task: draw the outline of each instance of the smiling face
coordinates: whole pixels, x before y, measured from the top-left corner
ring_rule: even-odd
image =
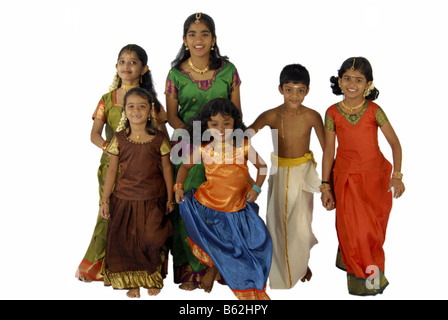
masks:
[[[365,76],[358,70],[347,70],[339,80],[340,86],[342,91],[346,98],[353,99],[358,99],[363,98],[364,93],[367,88],[371,85],[371,81],[367,81]]]
[[[228,140],[231,136],[233,132],[234,126],[234,120],[231,116],[223,115],[219,113],[214,116],[211,116],[209,121],[207,123],[209,130],[215,141],[219,142],[223,142]]]
[[[124,84],[134,84],[139,81],[140,77],[148,71],[148,66],[143,66],[137,54],[133,51],[129,52],[128,50],[124,50],[120,55],[117,62],[116,67],[118,75],[122,80]]]
[[[149,101],[145,98],[137,94],[132,94],[127,97],[125,108],[125,114],[128,119],[130,124],[136,124],[134,125],[142,124],[146,124],[148,118],[150,113],[151,107]]]
[[[198,57],[210,54],[211,47],[216,43],[216,37],[214,37],[209,29],[204,22],[198,23],[200,24],[192,23],[187,32],[185,37],[183,38],[185,46],[187,46],[192,56],[198,56]]]
[[[301,106],[305,98],[309,91],[309,89],[304,83],[298,83],[288,82],[283,84],[283,86],[279,86],[279,90],[282,95],[283,93],[284,99],[284,103],[289,107],[297,108]]]

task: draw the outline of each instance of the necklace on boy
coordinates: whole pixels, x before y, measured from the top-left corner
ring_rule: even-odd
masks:
[[[341,103],[343,107],[351,112],[352,112],[360,107],[364,105],[365,101],[364,99],[359,105],[352,107],[347,106],[344,102],[345,101],[341,101]]]
[[[134,88],[139,87],[139,85],[128,85],[123,84],[122,83],[121,88],[123,88],[126,92]]]
[[[188,64],[191,69],[195,72],[200,74],[204,74],[205,73],[209,70],[209,66],[207,65],[204,69],[200,69],[195,66],[194,65],[191,60],[191,56],[188,60]]]

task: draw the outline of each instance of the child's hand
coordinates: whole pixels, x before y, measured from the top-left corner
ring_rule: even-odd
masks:
[[[166,209],[166,214],[168,214],[174,210],[175,206],[173,202],[173,201],[168,200],[167,202]]]
[[[252,189],[248,191],[246,195],[246,201],[249,202],[253,202],[257,199],[258,195],[258,192],[253,189]]]
[[[335,207],[335,200],[333,195],[331,191],[327,190],[328,191],[323,191],[321,195],[321,199],[323,207],[327,209],[329,211],[334,209]]]
[[[390,181],[388,189],[388,191],[393,191],[393,197],[397,199],[398,198],[404,193],[405,189],[405,187],[402,181],[403,180],[392,178]]]
[[[109,207],[108,203],[102,203],[100,207],[100,213],[101,217],[105,219],[109,219],[110,217]]]
[[[178,205],[181,201],[185,201],[184,198],[184,193],[183,189],[177,189],[175,193],[175,200],[177,204],[178,202]]]

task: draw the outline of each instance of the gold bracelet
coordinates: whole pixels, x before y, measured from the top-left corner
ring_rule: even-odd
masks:
[[[331,187],[330,184],[326,183],[322,183],[324,184],[321,184],[319,188],[321,192],[322,193],[326,191],[331,191]]]
[[[106,141],[104,141],[102,145],[102,148],[103,152],[106,152],[108,145],[109,147],[110,142]]]
[[[184,189],[184,185],[181,183],[176,183],[173,187],[173,192],[175,192],[179,189],[183,189],[182,190]]]
[[[106,204],[110,205],[109,204],[109,200],[108,200],[104,202],[100,202],[99,205],[101,208],[101,205]]]
[[[403,174],[399,172],[395,172],[391,175],[393,176],[391,177],[397,179],[402,180]]]
[[[177,203],[173,200],[167,200],[167,202],[172,204],[174,205]]]

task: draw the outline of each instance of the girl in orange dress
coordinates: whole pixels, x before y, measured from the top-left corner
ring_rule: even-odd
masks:
[[[379,92],[374,86],[371,65],[367,59],[360,57],[347,59],[342,65],[337,76],[331,78],[333,93],[344,96],[344,100],[329,107],[325,116],[325,145],[322,169],[322,205],[329,210],[336,208],[336,225],[339,244],[338,256],[336,265],[347,272],[349,294],[360,295],[375,295],[382,292],[388,284],[385,274],[385,258],[383,248],[388,220],[392,205],[392,197],[399,198],[405,190],[401,172],[402,152],[399,140],[381,107],[373,102],[378,96]],[[378,127],[380,127],[392,149],[393,157],[393,167],[380,151],[378,140]],[[334,158],[336,136],[338,145],[336,158]]]
[[[265,292],[272,259],[272,241],[264,222],[258,215],[258,207],[255,202],[267,174],[267,166],[250,145],[248,139],[244,137],[246,128],[242,122],[240,112],[229,99],[218,98],[207,103],[190,124],[190,137],[199,133],[203,141],[191,155],[189,162],[184,162],[180,168],[176,179],[175,192],[176,201],[179,205],[180,213],[185,223],[192,252],[201,262],[209,266],[202,280],[204,290],[209,293],[212,289],[214,280],[220,276],[240,300],[268,300],[269,296]],[[190,168],[203,159],[207,180],[197,188],[183,194],[183,184]],[[248,182],[249,173],[247,163],[248,159],[258,170],[255,184],[252,188]]]

